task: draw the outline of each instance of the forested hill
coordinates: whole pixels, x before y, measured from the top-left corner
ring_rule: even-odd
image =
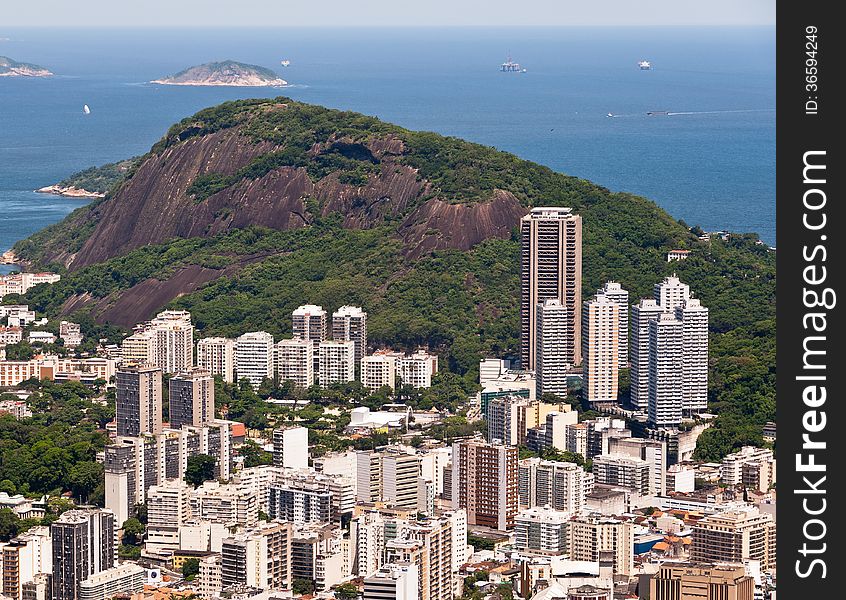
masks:
[[[85,323],[108,322],[127,327],[166,305],[190,309],[202,335],[235,335],[260,328],[282,336],[290,331],[290,310],[307,301],[333,310],[343,304],[360,304],[370,313],[369,332],[372,342],[411,347],[424,344],[441,353],[446,368],[473,379],[482,355],[516,353],[518,340],[519,248],[514,234],[520,217],[533,205],[571,206],[584,217],[584,289],[586,298],[609,278],[621,282],[634,300],[650,294],[654,282],[675,271],[712,311],[712,409],[720,414],[718,424],[703,440],[701,455],[712,458],[744,443],[761,443],[762,424],[774,418],[775,310],[775,256],[749,236],[703,242],[648,199],[609,190],[491,148],[436,134],[410,131],[371,117],[278,99],[229,102],[200,112],[178,123],[107,196],[15,246],[15,252],[34,267],[68,270],[60,283],[31,291],[26,301],[51,314],[77,314]],[[690,259],[668,265],[665,252],[674,248],[691,249]]]

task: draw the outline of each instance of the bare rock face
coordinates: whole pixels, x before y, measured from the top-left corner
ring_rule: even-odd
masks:
[[[509,238],[512,230],[526,211],[515,196],[509,192],[497,190],[489,201],[471,204],[452,204],[436,198],[430,199],[420,206],[406,218],[401,227],[400,232],[411,256],[418,256],[436,250],[451,248],[467,250],[489,237]]]
[[[354,156],[372,166],[359,185],[345,183],[339,172],[331,172],[316,181],[305,168],[282,166],[254,179],[243,178],[199,201],[188,192],[196,177],[211,174],[233,176],[254,159],[279,149],[269,142],[254,142],[236,126],[203,136],[192,137],[149,157],[113,195],[94,208],[91,217],[97,220],[97,226],[77,254],[67,260],[70,271],[101,262],[146,245],[163,243],[176,237],[209,237],[234,229],[256,225],[285,231],[309,225],[315,217],[309,210],[317,210],[320,215],[342,214],[346,228],[367,229],[401,217],[398,233],[406,248],[406,255],[417,257],[437,249],[454,248],[466,250],[489,237],[508,238],[525,210],[510,192],[496,190],[488,200],[469,204],[452,203],[438,196],[431,183],[421,177],[416,170],[398,160],[406,150],[403,140],[389,134],[362,142],[336,136],[308,151],[311,157],[330,152]]]

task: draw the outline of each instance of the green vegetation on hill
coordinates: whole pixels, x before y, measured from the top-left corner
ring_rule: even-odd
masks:
[[[107,193],[125,178],[129,172],[141,163],[143,157],[135,157],[114,163],[110,163],[97,167],[90,167],[76,173],[56,184],[62,187],[73,187],[97,193]]]
[[[192,191],[196,200],[242,177],[256,177],[282,165],[304,167],[314,179],[331,173],[352,179],[372,174],[372,155],[364,143],[388,137],[401,140],[405,147],[395,161],[415,168],[437,196],[453,202],[477,202],[498,190],[510,191],[525,205],[570,205],[584,217],[584,295],[586,299],[609,278],[629,289],[632,302],[651,294],[653,283],[675,272],[711,310],[711,409],[719,415],[713,428],[703,434],[697,453],[702,459],[716,459],[744,444],[763,444],[762,426],[775,418],[775,256],[750,235],[703,242],[648,199],[609,190],[480,145],[423,132],[413,132],[355,113],[334,111],[281,99],[231,102],[205,110],[173,126],[151,152],[156,154],[187,139],[237,125],[256,141],[273,141],[277,149],[254,160],[234,177],[196,178]],[[478,361],[484,355],[516,355],[519,346],[519,244],[517,239],[489,239],[467,251],[443,250],[410,259],[398,234],[399,224],[418,204],[413,204],[372,229],[343,229],[341,214],[319,217],[320,207],[310,206],[311,226],[293,231],[276,231],[252,226],[207,238],[176,239],[164,244],[147,246],[66,275],[60,283],[31,290],[24,299],[41,312],[57,315],[68,298],[85,294],[105,303],[150,277],[165,278],[185,264],[217,269],[243,265],[170,303],[191,311],[200,335],[235,335],[260,328],[281,337],[290,333],[290,311],[300,303],[316,303],[332,310],[343,304],[361,304],[369,314],[369,337],[372,344],[409,348],[427,344],[442,355],[442,366],[471,382],[477,377]],[[77,249],[87,236],[94,213],[78,213],[15,246],[15,251],[38,264],[47,260],[40,244],[50,245],[47,234]],[[327,157],[310,152],[313,147],[343,138],[344,143]],[[692,250],[689,259],[667,264],[666,251],[682,247]]]

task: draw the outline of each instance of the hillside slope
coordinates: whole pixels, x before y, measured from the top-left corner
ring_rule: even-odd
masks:
[[[279,98],[233,102],[207,109],[178,123],[108,195],[15,246],[15,252],[34,267],[68,269],[60,283],[31,290],[26,300],[47,314],[75,314],[85,322],[108,322],[128,327],[166,305],[190,309],[201,335],[234,335],[261,328],[280,336],[290,332],[290,311],[300,303],[313,302],[332,310],[343,304],[360,304],[368,311],[371,342],[412,348],[423,343],[442,354],[446,368],[473,379],[481,355],[517,353],[519,316],[519,247],[513,234],[521,216],[534,205],[572,206],[584,217],[584,290],[586,297],[609,278],[621,282],[634,300],[650,294],[653,283],[676,271],[712,311],[712,405],[720,414],[718,426],[703,439],[703,456],[715,457],[743,443],[761,443],[761,426],[774,418],[774,357],[775,257],[750,236],[703,243],[649,200],[609,190],[485,146],[424,132],[413,132],[355,113],[334,111]],[[693,250],[687,261],[666,264],[665,252],[675,247]]]

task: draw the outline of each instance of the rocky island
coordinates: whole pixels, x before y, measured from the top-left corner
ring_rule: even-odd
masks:
[[[152,81],[151,83],[166,85],[201,86],[242,86],[247,87],[270,86],[283,86],[288,84],[273,71],[260,66],[241,63],[230,60],[218,62],[212,62],[188,68],[174,75]]]
[[[45,77],[54,75],[51,71],[41,66],[29,63],[19,62],[4,56],[0,56],[0,77]]]

